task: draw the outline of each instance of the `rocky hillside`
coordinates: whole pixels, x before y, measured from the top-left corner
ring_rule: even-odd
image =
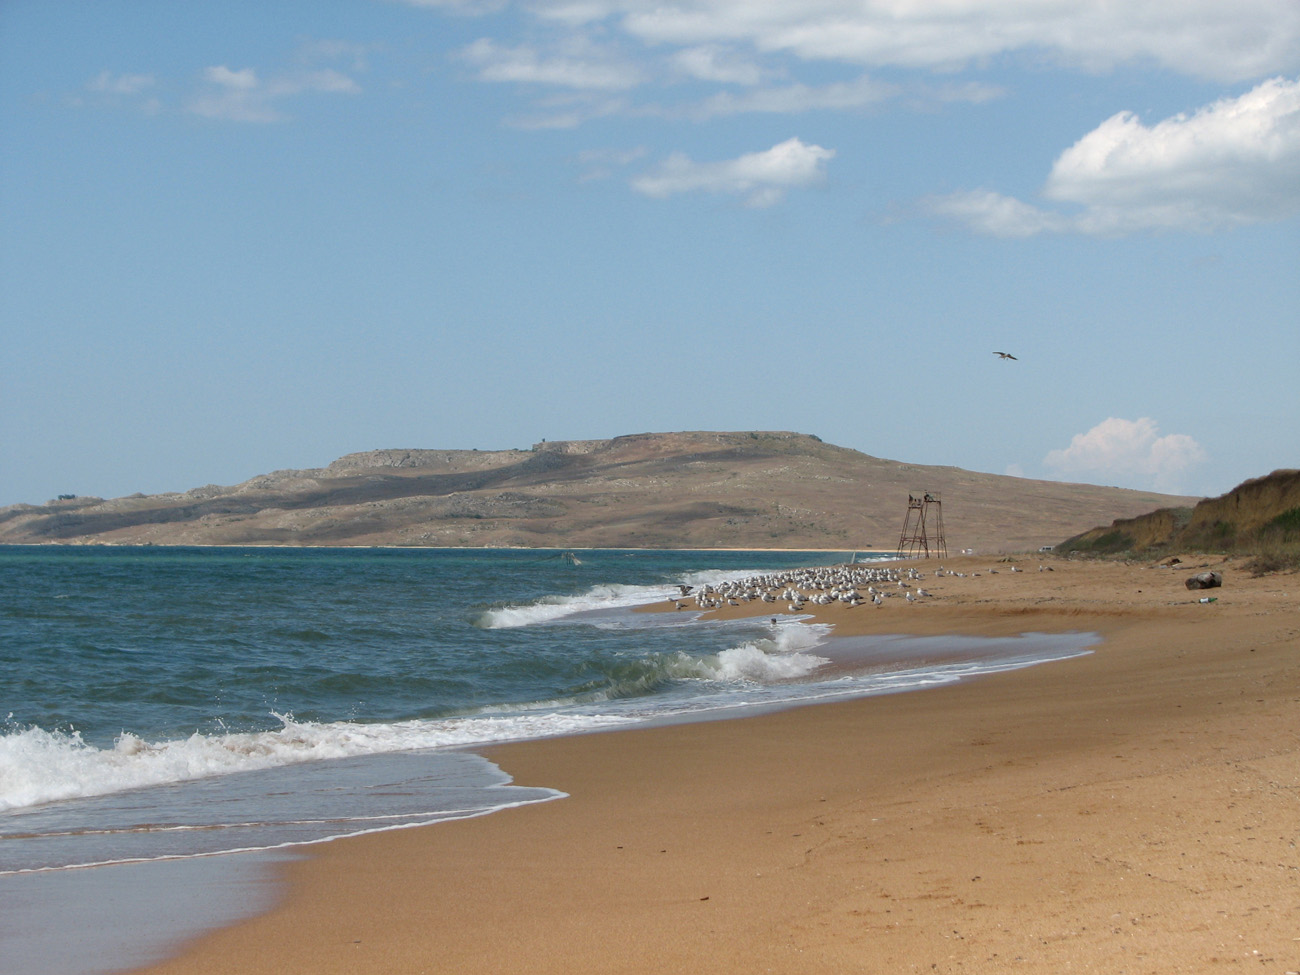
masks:
[[[0,543],[225,544],[700,548],[895,549],[903,525],[909,494],[940,497],[948,550],[1021,551],[1051,544],[1087,526],[1179,504],[1190,505],[1196,499],[1085,485],[1038,481],[885,460],[822,442],[814,436],[783,432],[695,433],[625,435],[611,440],[543,442],[526,451],[380,450],[344,456],[325,468],[267,474],[232,487],[206,486],[189,492],[115,499],[74,498],[0,509]]]
[[[1117,520],[1106,527],[1097,527],[1073,537],[1059,546],[1060,551],[1104,555],[1125,554],[1155,556],[1181,551],[1236,553],[1244,552],[1259,553],[1300,549],[1300,470],[1280,470],[1264,477],[1248,480],[1221,497],[1204,499],[1193,507],[1168,507],[1137,517]]]

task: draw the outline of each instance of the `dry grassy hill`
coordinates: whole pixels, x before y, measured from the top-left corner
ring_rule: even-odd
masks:
[[[1269,475],[1247,481],[1220,497],[1202,500],[1193,507],[1174,507],[1157,510],[1134,518],[1119,519],[1106,527],[1097,527],[1066,540],[1059,548],[1060,552],[1099,555],[1131,555],[1141,557],[1157,557],[1175,552],[1251,553],[1257,555],[1263,568],[1300,563],[1300,470],[1278,470]]]
[[[1023,551],[1055,543],[1085,527],[1197,500],[1112,488],[1024,479],[885,460],[822,442],[814,436],[781,432],[694,432],[623,436],[611,440],[544,442],[527,451],[381,450],[348,455],[321,469],[275,472],[232,487],[207,486],[185,493],[115,499],[77,498],[0,509],[0,543],[227,544],[700,548],[893,549],[898,542],[910,494],[932,493],[940,496],[948,550]]]

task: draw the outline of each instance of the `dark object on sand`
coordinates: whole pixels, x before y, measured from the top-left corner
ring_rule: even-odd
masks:
[[[1187,579],[1185,584],[1187,589],[1191,590],[1202,589],[1217,588],[1222,586],[1222,573],[1210,571],[1212,572],[1202,572]]]

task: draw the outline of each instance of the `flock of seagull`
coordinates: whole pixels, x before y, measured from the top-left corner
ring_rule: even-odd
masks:
[[[784,602],[791,613],[802,612],[809,602],[819,607],[840,603],[853,607],[871,603],[878,608],[890,597],[902,596],[909,603],[932,596],[930,592],[916,584],[925,579],[925,574],[914,568],[882,567],[847,565],[793,570],[698,587],[678,585],[679,595],[667,597],[677,610],[694,608],[704,610],[718,609],[725,605],[737,606],[757,600],[770,604]],[[940,566],[933,574],[937,578],[946,575],[964,577],[964,573],[951,572]]]

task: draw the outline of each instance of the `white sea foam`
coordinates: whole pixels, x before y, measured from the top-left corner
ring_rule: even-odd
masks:
[[[701,675],[724,681],[747,681],[766,683],[797,680],[806,677],[828,662],[826,658],[807,652],[824,641],[830,635],[831,627],[823,624],[801,625],[783,625],[777,628],[772,637],[749,641],[699,661]]]
[[[721,652],[716,657],[716,677],[723,680],[748,680],[764,683],[776,680],[791,680],[807,676],[828,661],[812,654],[798,653],[780,655],[768,653],[755,644],[748,643]]]
[[[282,727],[268,731],[218,734],[195,733],[184,739],[149,741],[125,732],[108,748],[85,742],[79,732],[51,731],[36,727],[12,728],[0,737],[0,811],[24,808],[65,799],[100,796],[128,790],[315,761],[575,734],[633,723],[670,709],[667,703],[644,698],[635,705],[597,707],[609,694],[578,701],[546,701],[514,707],[509,713],[481,713],[452,718],[383,723],[297,721],[290,715],[275,715]],[[712,655],[695,656],[679,653],[662,661],[662,674],[669,679],[748,684],[773,684],[805,678],[827,661],[809,651],[827,638],[829,626],[788,624],[773,628],[772,636],[747,641]]]
[[[477,623],[485,629],[500,629],[528,626],[588,613],[652,604],[678,594],[677,583],[652,586],[608,584],[597,585],[582,593],[566,596],[547,596],[529,603],[487,609],[480,616]],[[697,588],[755,575],[757,571],[719,570],[703,570],[682,574],[680,584]]]
[[[220,775],[279,767],[303,762],[572,734],[626,723],[632,719],[615,715],[544,712],[501,716],[479,715],[453,719],[377,724],[299,722],[282,716],[283,728],[271,731],[214,735],[192,734],[189,738],[149,742],[125,733],[111,748],[100,748],[85,742],[79,733],[27,728],[0,735],[0,811],[24,808],[58,800],[105,795],[136,788],[192,781]]]
[[[502,629],[534,625],[588,612],[637,606],[660,600],[673,589],[668,586],[652,587],[609,584],[596,586],[583,593],[570,596],[548,596],[531,603],[494,608],[484,611],[477,620],[484,629]]]

